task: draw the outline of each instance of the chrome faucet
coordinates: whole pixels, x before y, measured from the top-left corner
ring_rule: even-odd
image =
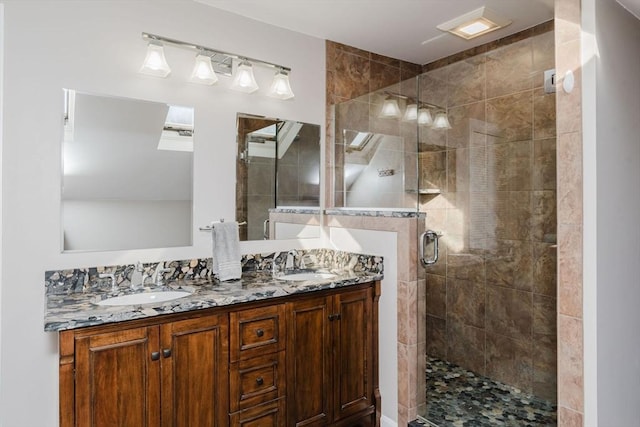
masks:
[[[137,290],[143,288],[143,283],[146,278],[143,275],[143,265],[138,261],[131,275],[130,286],[132,290]]]
[[[115,276],[114,274],[110,273],[101,273],[100,275],[99,273],[99,278],[110,278],[111,292],[112,293],[117,293],[119,289],[119,288],[116,283]]]
[[[285,264],[285,271],[288,270],[292,270],[296,268],[296,260],[297,252],[294,250],[292,250],[288,252]]]
[[[153,276],[153,281],[156,286],[162,286],[164,283],[164,278],[163,273],[168,272],[172,271],[171,270],[170,268],[164,268],[164,262],[160,262],[156,267]]]

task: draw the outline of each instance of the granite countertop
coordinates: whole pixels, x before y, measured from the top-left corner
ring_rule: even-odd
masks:
[[[98,306],[96,302],[116,295],[104,291],[78,292],[63,294],[46,294],[45,323],[44,331],[61,331],[96,325],[146,318],[165,314],[178,313],[280,297],[301,293],[348,286],[383,279],[383,273],[347,270],[322,270],[335,274],[334,278],[308,281],[290,281],[274,278],[270,272],[262,271],[244,272],[240,281],[219,282],[209,278],[201,279],[181,279],[170,282],[162,288],[150,287],[138,292],[145,292],[163,290],[186,290],[192,295],[170,301],[137,305],[111,306]],[[117,295],[121,295],[135,292],[131,291],[121,291]]]

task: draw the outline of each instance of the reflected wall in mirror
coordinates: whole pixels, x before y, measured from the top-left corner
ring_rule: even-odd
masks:
[[[236,190],[236,219],[240,222],[247,222],[246,226],[240,227],[240,240],[254,240],[288,238],[316,238],[320,236],[319,216],[320,194],[320,126],[288,120],[268,118],[238,113],[237,126],[238,152]],[[292,226],[276,226],[275,221]]]
[[[403,138],[399,136],[387,135],[378,133],[364,132],[345,129],[343,133],[344,161],[344,207],[355,208],[404,208],[407,203],[408,183],[407,175],[405,171],[405,163],[411,159],[405,155]]]
[[[192,242],[193,145],[194,108],[169,105],[165,103],[92,94],[65,89],[65,122],[64,129],[61,202],[62,214],[62,251],[97,251],[190,246]]]

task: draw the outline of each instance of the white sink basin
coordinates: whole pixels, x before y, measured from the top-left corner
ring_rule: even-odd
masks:
[[[309,272],[305,272],[303,273],[299,273],[286,275],[278,277],[278,279],[292,281],[304,281],[323,280],[330,279],[336,277],[336,275],[331,273]]]
[[[191,294],[189,292],[179,291],[156,291],[154,292],[148,292],[124,295],[108,298],[100,301],[96,304],[103,306],[110,306],[133,305],[155,303],[164,302],[185,297]]]

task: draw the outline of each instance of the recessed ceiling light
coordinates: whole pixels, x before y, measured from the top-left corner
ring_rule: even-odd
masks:
[[[485,7],[480,8],[441,24],[437,26],[438,29],[449,32],[453,34],[468,40],[485,34],[498,29],[508,26],[512,21],[502,17],[496,13]]]

